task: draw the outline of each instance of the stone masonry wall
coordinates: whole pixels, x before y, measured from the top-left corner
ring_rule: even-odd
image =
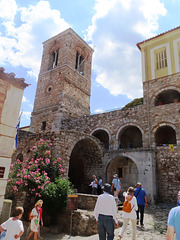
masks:
[[[69,119],[62,122],[62,129],[72,129],[90,134],[95,130],[97,129],[104,130],[108,133],[110,141],[110,149],[113,150],[117,150],[119,145],[118,141],[118,137],[121,130],[122,129],[128,126],[135,126],[140,129],[142,133],[143,141],[143,147],[149,147],[148,138],[147,112],[146,106],[142,105],[140,105],[133,108],[129,108],[121,110],[117,110],[109,112],[87,116],[82,117],[84,118],[73,119]]]
[[[155,146],[155,141],[154,134],[158,127],[164,125],[168,125],[174,128],[176,132],[177,143],[179,143],[180,141],[180,122],[179,118],[180,110],[180,102],[157,106],[155,106],[155,102],[156,98],[160,92],[171,89],[176,90],[180,93],[180,84],[179,86],[180,78],[180,73],[177,73],[172,75],[154,80],[152,80],[146,83],[145,82],[143,86],[144,96],[144,104],[148,105],[149,102],[149,106],[146,107],[149,109],[149,129],[151,133],[151,142],[152,146]]]
[[[179,190],[180,176],[180,160],[179,162],[180,156],[180,147],[175,148],[175,150],[173,154],[170,149],[167,147],[158,147],[157,150],[157,156],[156,154],[157,160],[157,174],[158,178],[157,179],[159,202],[174,202],[176,198],[177,194]]]

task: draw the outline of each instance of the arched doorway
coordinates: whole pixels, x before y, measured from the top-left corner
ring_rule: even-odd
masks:
[[[138,180],[138,169],[136,164],[129,158],[124,156],[120,156],[113,159],[112,159],[107,168],[107,173],[106,171],[107,177],[107,182],[110,183],[111,183],[113,178],[113,174],[117,173],[119,178],[120,178],[122,186],[122,192],[125,191],[127,191],[128,187],[132,186],[134,187]]]
[[[89,186],[92,180],[92,175],[96,175],[96,177],[102,176],[102,155],[99,147],[96,142],[95,142],[90,139],[83,139],[76,143],[76,144],[73,149],[70,157],[69,168],[69,175],[68,173],[69,178],[73,185],[78,191],[84,193],[88,193],[92,190]]]

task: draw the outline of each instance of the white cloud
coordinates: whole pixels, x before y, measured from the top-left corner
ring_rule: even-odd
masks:
[[[154,33],[158,28],[158,20],[160,16],[164,16],[166,14],[166,10],[160,0],[154,0],[150,1],[144,0],[96,0],[95,9],[95,13],[92,19],[92,24],[88,27],[85,39],[93,42],[95,52],[93,56],[93,68],[97,74],[96,81],[104,87],[109,90],[112,95],[126,94],[130,98],[134,98],[142,96],[141,58],[140,52],[136,46],[137,43],[154,35]]]
[[[3,18],[7,20],[12,21],[14,20],[14,16],[16,15],[17,9],[16,1],[14,0],[0,0],[0,18]]]
[[[27,111],[25,112],[23,112],[22,116],[26,118],[28,120],[30,120],[31,114],[31,112]]]
[[[23,95],[22,102],[23,103],[24,103],[28,101],[26,97],[24,96]]]
[[[28,105],[33,111],[33,104],[28,104]]]
[[[0,0],[0,16],[2,23],[6,30],[6,36],[0,36],[0,64],[4,64],[8,62],[14,66],[21,66],[27,68],[29,75],[37,77],[39,71],[41,59],[42,51],[42,42],[64,30],[71,26],[62,19],[58,10],[52,10],[48,1],[40,1],[35,5],[31,5],[27,8],[19,8],[18,10],[14,0]],[[17,27],[13,21],[12,22],[17,11],[20,16],[21,21]],[[6,4],[2,4],[7,1],[10,7],[11,3],[13,8],[14,5],[14,11],[7,12]]]
[[[102,109],[96,109],[95,112],[96,114],[103,113],[105,111]]]

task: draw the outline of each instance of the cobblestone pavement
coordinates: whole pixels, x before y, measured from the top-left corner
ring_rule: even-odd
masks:
[[[161,240],[165,239],[167,224],[167,220],[169,211],[173,206],[174,205],[166,204],[157,204],[159,205],[147,206],[149,207],[145,210],[144,223],[144,229],[137,225],[137,240]],[[46,232],[42,231],[42,236],[44,240],[64,240],[68,239],[77,240],[97,240],[99,239],[97,234],[95,235],[90,236],[86,237],[84,236],[71,236],[71,237],[67,234],[50,234]],[[123,240],[130,240],[132,239],[131,230],[131,224],[129,224],[127,230],[124,235]],[[114,240],[118,240],[118,235],[121,229],[121,227],[115,230],[115,236]],[[118,213],[120,221],[122,221],[122,211],[119,211]],[[24,235],[21,239],[22,240],[26,240],[25,236]]]

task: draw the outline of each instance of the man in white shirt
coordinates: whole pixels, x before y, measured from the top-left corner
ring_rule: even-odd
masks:
[[[106,234],[108,240],[113,240],[114,238],[114,223],[116,228],[118,225],[117,208],[114,196],[110,195],[111,189],[111,185],[106,183],[103,189],[104,193],[100,195],[99,196],[97,200],[96,205],[94,210],[94,214],[96,219],[97,224],[98,222],[98,227],[99,239],[102,240],[106,240]]]

